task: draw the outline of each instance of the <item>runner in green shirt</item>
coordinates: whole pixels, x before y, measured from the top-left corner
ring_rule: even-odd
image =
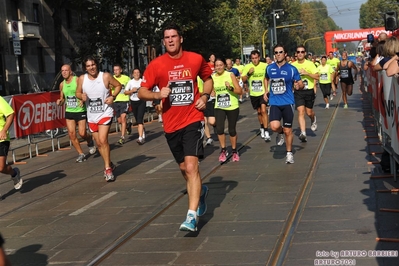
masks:
[[[81,147],[80,143],[76,135],[76,125],[78,125],[78,132],[81,138],[86,141],[89,149],[89,153],[93,155],[96,151],[96,148],[94,144],[92,136],[87,132],[86,127],[86,122],[87,118],[86,107],[84,103],[77,98],[75,94],[77,86],[77,77],[73,75],[70,65],[66,64],[61,67],[61,73],[64,79],[64,81],[60,83],[59,89],[60,91],[60,98],[56,101],[57,105],[66,104],[66,110],[65,114],[66,124],[70,140],[72,144],[78,153],[78,157],[75,162],[82,162],[86,160],[86,156],[83,151]]]
[[[264,95],[266,91],[264,82],[267,64],[260,61],[260,51],[255,50],[250,53],[251,63],[247,64],[244,68],[242,75],[242,80],[249,83],[249,88],[251,103],[254,110],[257,110],[258,119],[260,124],[260,132],[261,138],[265,140],[266,142],[270,142],[271,138],[268,131],[268,122],[267,103],[264,99],[263,95]]]
[[[125,141],[125,133],[127,130],[127,121],[126,117],[129,109],[129,96],[124,93],[125,92],[125,88],[130,80],[130,78],[122,73],[122,69],[121,65],[117,64],[116,63],[113,67],[114,77],[121,85],[122,83],[122,88],[120,92],[116,97],[113,106],[118,123],[121,125],[121,136],[118,142],[119,144],[123,145]]]
[[[13,180],[15,189],[18,190],[22,187],[23,181],[20,176],[20,172],[18,168],[13,168],[7,164],[7,157],[10,145],[10,138],[8,130],[11,126],[13,122],[14,116],[14,111],[10,105],[0,95],[0,172],[4,174],[11,175],[11,179]]]

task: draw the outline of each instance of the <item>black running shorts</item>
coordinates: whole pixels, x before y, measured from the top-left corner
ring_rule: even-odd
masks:
[[[307,108],[312,109],[314,105],[315,99],[315,94],[313,89],[308,89],[306,90],[296,90],[294,94],[295,102],[296,107],[303,106],[304,106]]]
[[[129,102],[114,102],[113,104],[113,108],[115,112],[116,117],[118,118],[122,115],[120,114],[126,113],[127,115],[129,107]]]
[[[258,110],[256,109],[261,108],[262,103],[263,104],[267,105],[267,103],[264,99],[263,95],[259,96],[250,96],[251,103],[253,107],[254,110]]]
[[[271,105],[269,111],[269,120],[270,122],[275,121],[279,121],[283,118],[283,122],[282,126],[286,128],[292,128],[292,125],[294,117],[294,106],[292,105],[275,106]]]
[[[82,120],[86,120],[87,118],[87,113],[85,112],[65,112],[65,119],[69,120],[73,120],[77,123]]]
[[[4,141],[0,142],[0,157],[7,157],[10,145],[10,141]]]
[[[175,159],[178,164],[184,162],[185,156],[196,156],[199,158],[203,158],[204,151],[203,147],[204,127],[204,121],[199,121],[191,124],[183,128],[172,133],[165,133],[165,136],[170,149]]]

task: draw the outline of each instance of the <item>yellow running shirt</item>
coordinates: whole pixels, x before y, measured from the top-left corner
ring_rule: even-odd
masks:
[[[319,83],[322,84],[328,84],[332,82],[331,77],[331,75],[334,71],[331,65],[327,64],[325,66],[321,65],[318,66],[319,74],[320,74]]]
[[[318,73],[318,70],[314,64],[314,63],[308,60],[304,60],[304,61],[302,64],[297,61],[296,61],[291,64],[297,68],[300,73],[301,71],[299,70],[303,69],[307,72],[311,74],[315,74]],[[304,90],[310,89],[314,89],[315,84],[314,79],[307,75],[301,75],[301,78],[303,82],[304,86]]]
[[[242,76],[246,76],[248,77],[248,81],[250,93],[251,96],[260,96],[264,94],[265,92],[265,88],[264,81],[267,65],[267,64],[263,62],[258,62],[260,63],[256,66],[252,63],[245,65],[242,75]],[[254,73],[250,76],[248,76],[249,69],[253,67],[254,69]]]
[[[122,86],[122,88],[120,92],[115,99],[114,103],[115,102],[129,102],[129,95],[125,95],[124,92],[124,90],[127,84],[130,80],[131,79],[127,76],[122,74],[120,77],[118,77],[114,76],[114,78],[120,82]]]

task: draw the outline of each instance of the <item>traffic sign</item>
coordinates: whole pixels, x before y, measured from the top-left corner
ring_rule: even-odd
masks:
[[[21,46],[20,41],[13,41],[13,45],[14,55],[21,55]]]
[[[18,41],[20,40],[19,35],[19,30],[18,21],[12,21],[11,24],[12,33],[12,37],[13,41]]]

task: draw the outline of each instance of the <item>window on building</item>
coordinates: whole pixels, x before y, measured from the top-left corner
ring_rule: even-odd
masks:
[[[39,4],[34,3],[33,6],[33,22],[35,22],[39,23]]]

